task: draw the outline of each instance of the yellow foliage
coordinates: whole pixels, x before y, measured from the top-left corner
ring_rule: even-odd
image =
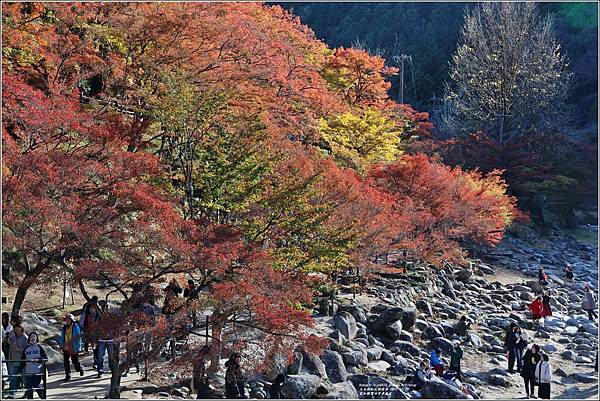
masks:
[[[330,145],[333,155],[341,164],[361,170],[367,164],[394,161],[401,153],[401,139],[402,130],[395,123],[376,108],[371,107],[360,111],[360,114],[349,112],[327,118],[321,118],[319,127],[322,138]]]

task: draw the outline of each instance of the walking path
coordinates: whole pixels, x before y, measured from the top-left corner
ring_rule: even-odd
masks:
[[[91,370],[86,370],[84,376],[74,375],[70,381],[64,382],[64,372],[53,372],[48,375],[48,384],[47,399],[103,399],[108,392],[110,385],[110,372],[106,373],[100,380],[96,376],[96,372]],[[121,385],[124,386],[140,379],[140,375],[131,372],[127,377],[121,377]]]

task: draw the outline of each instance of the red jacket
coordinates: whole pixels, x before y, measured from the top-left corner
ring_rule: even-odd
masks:
[[[542,316],[543,310],[544,310],[542,301],[537,299],[530,304],[529,308],[532,313],[532,318],[535,320],[539,319],[544,316]]]

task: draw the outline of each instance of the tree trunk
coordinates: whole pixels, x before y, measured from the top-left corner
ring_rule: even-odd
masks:
[[[212,330],[212,339],[210,349],[210,363],[206,373],[210,376],[214,375],[218,370],[221,356],[221,335],[224,324],[223,319],[225,315],[220,313],[216,312],[211,316]]]
[[[108,355],[112,362],[111,378],[110,382],[109,397],[111,399],[120,399],[120,392],[121,372],[127,368],[124,366],[120,366],[120,341],[115,340],[112,347],[109,347],[110,351]]]
[[[39,262],[33,270],[29,269],[27,273],[24,278],[19,285],[16,292],[11,313],[11,316],[19,316],[23,302],[29,289],[34,282],[41,273],[49,266],[49,262]],[[27,266],[28,262],[26,258]]]
[[[91,299],[91,298],[87,292],[83,282],[81,279],[78,282],[79,288],[82,295],[85,299],[86,301],[90,301]]]

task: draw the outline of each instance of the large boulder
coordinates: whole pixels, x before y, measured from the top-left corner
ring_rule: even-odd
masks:
[[[421,299],[416,302],[417,309],[426,314],[429,316],[433,316],[433,310],[431,304],[427,301],[423,299]]]
[[[385,328],[386,333],[390,339],[395,340],[399,339],[402,332],[402,324],[400,321],[396,321],[388,324]]]
[[[340,312],[344,311],[349,313],[354,317],[355,321],[359,323],[366,324],[367,320],[367,317],[365,311],[360,307],[356,305],[343,305],[339,307],[338,311]]]
[[[348,379],[357,390],[359,399],[404,399],[411,398],[406,394],[400,388],[384,378],[375,374],[357,374],[353,375],[349,375]]]
[[[350,381],[343,381],[345,382],[337,383],[332,385],[328,385],[325,387],[329,390],[327,397],[329,399],[358,399],[359,397],[358,393],[356,389]]]
[[[321,384],[321,378],[315,375],[304,374],[300,375],[288,375],[282,387],[282,391],[284,395],[284,398],[291,399],[310,399],[313,394],[315,394],[316,390]]]
[[[342,356],[344,363],[354,366],[363,366],[368,364],[367,352],[363,350],[352,350],[347,352],[342,353]]]
[[[358,329],[355,318],[351,314],[347,312],[343,311],[334,317],[334,328],[340,331],[340,333],[348,339],[353,339],[356,335]]]
[[[444,332],[442,328],[436,325],[432,325],[425,328],[422,333],[422,336],[427,339],[433,339],[438,337],[442,337],[444,336]]]
[[[425,383],[421,391],[422,398],[427,399],[467,399],[466,395],[462,391],[456,387],[436,377],[434,377]]]
[[[511,383],[509,378],[505,376],[497,374],[493,374],[489,376],[488,381],[491,384],[497,386],[508,387],[512,384]]]
[[[583,383],[594,383],[598,381],[598,377],[597,374],[591,373],[574,373],[570,375],[569,376],[569,377],[576,381]]]
[[[397,347],[399,351],[403,352],[407,352],[409,354],[417,357],[421,355],[421,351],[419,347],[412,343],[411,342],[403,341],[398,340],[393,343],[393,346]]]
[[[402,319],[403,315],[403,308],[397,307],[392,307],[394,308],[389,308],[383,311],[372,324],[372,328],[374,332],[384,334],[386,326],[391,323]]]
[[[412,308],[404,308],[401,320],[402,322],[402,328],[405,330],[409,330],[414,326],[416,321],[417,313],[416,309]]]
[[[467,269],[463,269],[463,270],[458,271],[456,275],[458,280],[462,282],[468,282],[471,277],[473,273],[472,271]]]
[[[346,382],[347,378],[347,372],[341,355],[337,352],[328,350],[324,352],[322,356],[322,360],[325,366],[327,376],[332,383]]]
[[[537,294],[541,294],[543,292],[543,288],[539,283],[539,282],[531,280],[532,281],[527,281],[526,284],[532,291]]]
[[[452,352],[453,348],[451,341],[445,338],[441,337],[437,337],[432,340],[428,345],[429,348],[433,350],[440,348],[444,353],[449,354]]]
[[[319,357],[315,355],[306,352],[302,352],[302,357],[301,372],[311,374],[309,375],[314,375],[318,377],[327,378],[327,374],[325,366]]]

